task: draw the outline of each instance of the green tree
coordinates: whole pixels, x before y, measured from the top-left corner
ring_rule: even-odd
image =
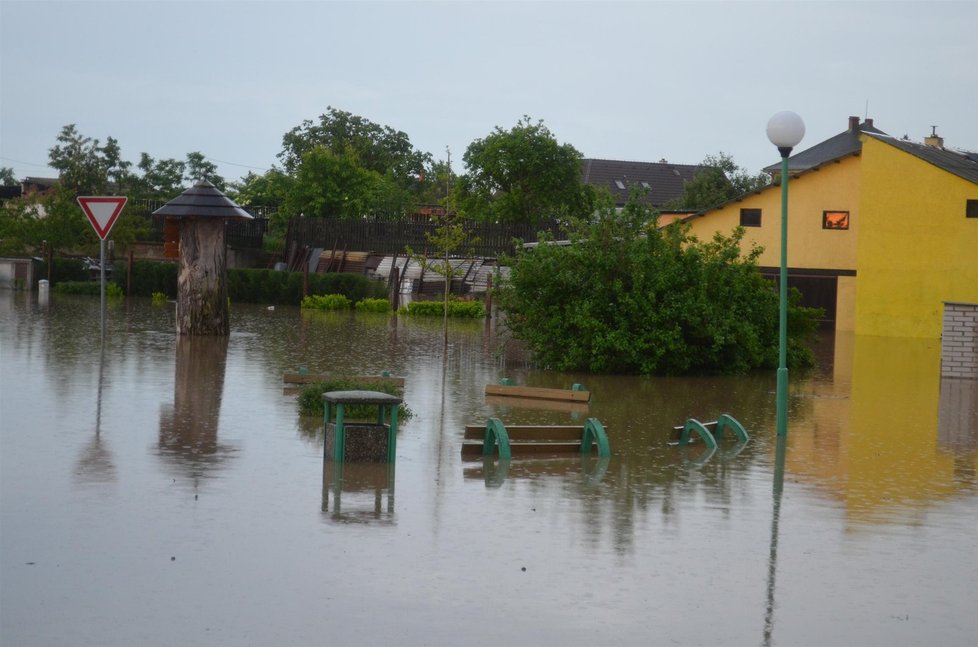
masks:
[[[455,196],[460,211],[468,217],[483,220],[516,223],[532,223],[551,218],[583,217],[591,211],[594,199],[592,190],[583,183],[581,175],[581,155],[571,144],[560,144],[540,120],[534,123],[526,115],[508,132],[497,126],[491,134],[470,144],[462,158],[468,172],[459,177],[455,185]]]
[[[223,192],[226,187],[226,182],[224,178],[218,174],[216,165],[208,160],[202,153],[195,151],[187,154],[184,178],[191,186],[201,180],[207,180],[219,190]]]
[[[317,123],[307,119],[283,136],[283,149],[279,156],[287,173],[296,173],[306,153],[317,147],[322,147],[337,155],[345,155],[351,149],[361,166],[382,176],[389,175],[400,188],[417,190],[420,176],[426,175],[431,163],[431,156],[414,149],[407,134],[387,126],[382,126],[362,117],[329,106],[326,112],[319,117]]]
[[[584,370],[599,373],[643,374],[738,373],[777,366],[778,334],[778,296],[770,283],[760,275],[756,263],[760,248],[741,253],[742,228],[727,236],[718,235],[704,243],[691,236],[688,224],[676,222],[662,230],[658,226],[658,214],[634,199],[618,215],[608,201],[601,204],[592,223],[577,222],[568,246],[544,244],[519,252],[508,280],[499,291],[499,302],[507,317],[507,325],[517,339],[524,339],[540,363],[557,370]],[[815,329],[817,311],[792,307],[788,364],[796,367],[812,363],[813,357],[805,342]]]
[[[0,186],[16,186],[20,184],[16,178],[13,169],[9,167],[0,167]]]
[[[282,217],[346,212],[350,209],[322,208],[307,209],[308,202],[336,205],[345,203],[366,209],[356,215],[392,219],[399,218],[410,212],[423,198],[433,182],[432,159],[429,154],[415,150],[406,134],[350,113],[330,107],[316,122],[306,120],[283,136],[283,149],[279,156],[284,166],[284,173],[301,185],[313,178],[321,177],[321,169],[302,169],[311,161],[321,166],[326,160],[323,151],[332,155],[333,163],[342,163],[345,175],[337,184],[342,188],[340,195],[330,196],[324,187],[302,186],[289,188],[293,196],[297,192],[305,197],[297,203],[294,199],[284,201]],[[367,193],[361,195],[352,190],[357,185]],[[365,173],[354,173],[353,165],[360,167]],[[297,205],[302,207],[299,212],[293,211]]]
[[[229,183],[228,194],[241,206],[253,206],[280,207],[285,200],[287,186],[284,174],[276,167],[262,174],[258,174],[250,171],[238,181]]]
[[[161,199],[168,200],[180,194],[183,190],[182,183],[185,170],[185,164],[179,160],[171,159],[156,160],[144,152],[136,166],[141,173],[134,178],[133,183],[135,189],[136,197],[155,197]]]
[[[282,211],[290,216],[301,215],[308,217],[356,218],[370,215],[381,202],[387,187],[383,176],[362,166],[353,150],[349,148],[338,154],[324,147],[315,147],[305,153],[294,177],[288,185]]]
[[[51,167],[59,171],[60,183],[76,195],[91,195],[124,194],[131,176],[129,170],[132,164],[121,159],[121,152],[117,141],[110,136],[105,145],[101,147],[99,140],[80,135],[74,123],[64,126],[57,139],[57,144],[49,150],[49,162]]]
[[[737,165],[731,156],[721,152],[716,156],[708,155],[700,165],[700,169],[691,181],[685,184],[683,196],[670,202],[667,206],[672,209],[701,210],[712,208],[746,194],[757,190],[769,184],[771,179],[767,174],[761,173],[753,175]]]

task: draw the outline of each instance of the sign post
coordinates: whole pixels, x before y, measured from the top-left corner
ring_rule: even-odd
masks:
[[[106,276],[105,272],[106,254],[106,245],[105,240],[120,214],[127,201],[127,196],[81,196],[76,199],[100,239],[100,269],[101,321],[101,336],[104,341],[106,329]]]

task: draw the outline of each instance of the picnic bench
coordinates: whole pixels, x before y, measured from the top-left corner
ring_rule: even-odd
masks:
[[[474,459],[497,454],[500,460],[509,460],[515,455],[520,456],[533,455],[538,456],[555,455],[565,455],[569,453],[590,453],[595,446],[599,457],[610,457],[610,447],[605,428],[596,418],[588,418],[583,425],[505,425],[497,418],[489,418],[485,425],[467,425],[464,432],[461,453],[463,458]]]

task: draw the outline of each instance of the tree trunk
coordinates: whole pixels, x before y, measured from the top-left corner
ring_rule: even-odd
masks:
[[[177,333],[183,335],[229,335],[229,325],[225,233],[224,219],[185,218],[180,224],[180,265],[178,277],[177,312]]]

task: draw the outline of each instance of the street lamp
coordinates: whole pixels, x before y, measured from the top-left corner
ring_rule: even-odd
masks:
[[[777,374],[776,411],[776,427],[778,437],[785,437],[787,432],[787,389],[788,385],[787,352],[787,219],[788,193],[788,158],[793,148],[802,140],[805,130],[803,121],[796,113],[789,111],[781,111],[772,116],[768,122],[766,131],[769,140],[777,147],[782,159],[781,164],[781,242],[779,308],[779,366]]]

